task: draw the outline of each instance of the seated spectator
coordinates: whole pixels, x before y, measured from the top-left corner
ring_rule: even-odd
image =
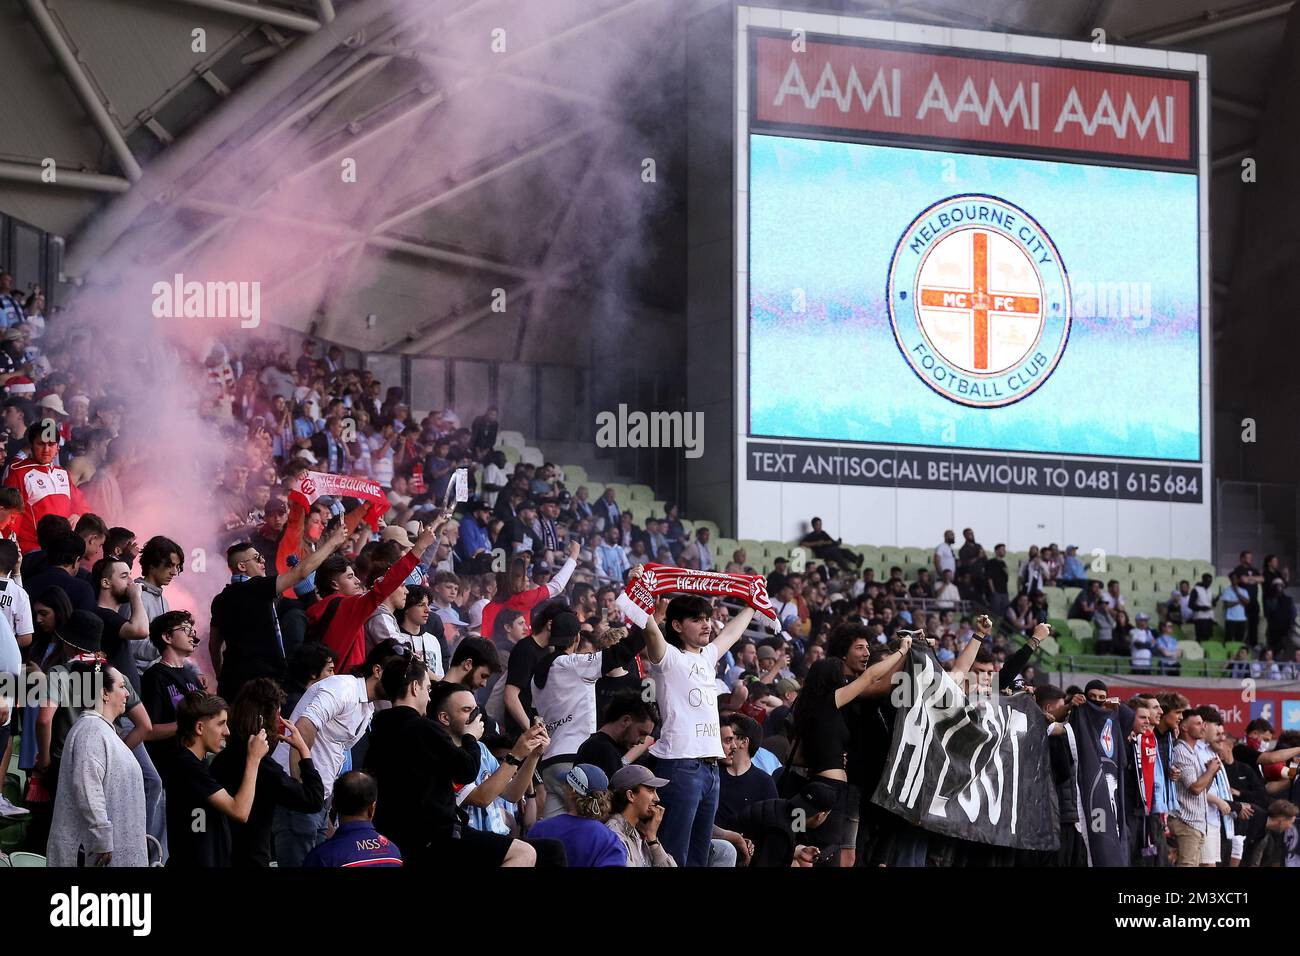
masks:
[[[1115,613],[1102,596],[1095,603],[1092,621],[1096,634],[1096,646],[1098,654],[1107,655],[1112,653],[1113,647],[1114,629],[1116,621]]]
[[[682,566],[694,570],[711,571],[716,569],[716,563],[712,550],[709,546],[710,531],[706,526],[696,530],[695,541],[682,551],[679,561]]]
[[[536,823],[528,832],[529,839],[553,839],[563,843],[569,867],[628,866],[628,855],[623,840],[603,822],[610,817],[611,803],[608,777],[599,768],[589,764],[575,764],[564,778],[560,796],[564,806],[564,812]]]
[[[929,570],[922,568],[917,571],[917,579],[908,588],[907,592],[910,597],[917,599],[934,599],[935,593]]]
[[[675,867],[676,863],[657,838],[658,830],[664,811],[658,799],[657,788],[668,785],[668,781],[654,776],[645,766],[631,765],[617,771],[610,780],[611,812],[606,824],[625,847],[628,867]]]
[[[1244,646],[1238,649],[1228,667],[1228,676],[1234,679],[1250,678],[1252,669],[1249,649]]]
[[[1058,582],[1062,587],[1075,587],[1086,588],[1090,585],[1087,576],[1087,572],[1077,553],[1077,546],[1071,545],[1066,548],[1062,572]]]
[[[1081,589],[1071,606],[1067,615],[1069,619],[1093,621],[1096,609],[1096,605],[1100,602],[1104,604],[1100,581],[1090,581],[1087,587]]]
[[[1102,593],[1101,598],[1112,612],[1123,609],[1127,607],[1125,599],[1121,593],[1119,581],[1112,579],[1107,582],[1107,587],[1106,592]]]
[[[653,704],[646,702],[637,691],[623,691],[612,695],[601,717],[602,723],[579,747],[574,762],[595,765],[610,777],[624,766],[634,763],[648,750],[654,739],[650,737],[656,724],[657,712]]]
[[[831,562],[847,573],[854,573],[861,568],[864,559],[862,555],[843,547],[841,539],[833,539],[823,528],[822,518],[814,517],[810,521],[811,529],[799,542],[800,546],[807,547],[819,560]]]
[[[820,854],[816,846],[801,844],[798,839],[824,823],[837,803],[836,791],[825,782],[808,782],[794,799],[767,799],[744,807],[737,816],[737,829],[754,847],[749,866],[756,867],[811,866]]]
[[[720,737],[724,754],[720,760],[721,768],[718,810],[715,819],[715,825],[725,830],[735,831],[740,813],[749,805],[778,797],[776,785],[771,776],[752,762],[763,744],[763,730],[757,722],[746,715],[733,713],[723,716],[720,727]]]
[[[1119,656],[1129,656],[1131,649],[1131,637],[1133,629],[1128,620],[1128,616],[1125,610],[1121,609],[1114,612],[1114,625],[1112,631],[1112,652]]]

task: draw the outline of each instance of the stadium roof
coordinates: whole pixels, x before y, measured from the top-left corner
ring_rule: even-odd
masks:
[[[685,139],[680,117],[683,34],[688,12],[717,0],[546,0],[544,16],[512,36],[509,55],[492,57],[479,53],[497,25],[515,25],[513,0],[420,0],[420,18],[402,12],[397,0],[18,0],[0,12],[0,57],[6,77],[0,116],[0,209],[68,240],[67,273],[82,275],[128,230],[183,220],[196,246],[220,242],[227,220],[255,214],[268,184],[249,182],[238,203],[210,198],[222,175],[216,146],[255,142],[269,129],[296,130],[323,165],[372,149],[393,162],[392,139],[446,145],[431,156],[395,155],[424,171],[416,189],[405,191],[396,214],[365,210],[310,210],[277,226],[309,229],[338,240],[331,264],[346,272],[364,257],[369,287],[384,290],[380,309],[400,312],[419,298],[456,304],[401,330],[391,325],[346,336],[364,347],[426,352],[456,334],[458,347],[490,357],[553,359],[565,343],[529,330],[527,316],[493,314],[484,290],[503,285],[529,295],[529,311],[547,315],[547,297],[592,269],[595,250],[583,248],[587,217],[600,216],[611,151],[623,148],[631,132],[665,144],[668,168],[685,162]],[[1225,293],[1233,269],[1242,158],[1250,155],[1282,48],[1290,0],[1232,5],[1201,0],[945,2],[894,0],[823,0],[809,9],[937,24],[1088,39],[1104,28],[1108,42],[1163,46],[1207,54],[1211,63],[1213,276],[1216,296]],[[656,226],[664,253],[642,264],[632,286],[648,309],[679,313],[684,295],[679,243],[680,194]],[[482,104],[505,100],[528,122],[499,136],[456,136],[480,121]],[[593,49],[603,61],[639,63],[634,84],[615,98],[591,68]],[[332,336],[355,300],[323,303],[318,334]],[[40,183],[41,161],[57,161],[58,187]],[[206,31],[204,52],[194,51],[194,29]],[[539,185],[539,164],[553,171]]]

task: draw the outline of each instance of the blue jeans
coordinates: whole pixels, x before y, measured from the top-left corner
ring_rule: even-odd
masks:
[[[301,867],[307,855],[326,838],[329,812],[328,806],[315,813],[294,812],[277,805],[273,817],[273,837],[277,867]]]
[[[708,867],[714,821],[719,800],[719,771],[718,764],[692,759],[659,759],[655,773],[670,782],[659,790],[659,798],[666,810],[657,834],[665,849],[681,866]]]

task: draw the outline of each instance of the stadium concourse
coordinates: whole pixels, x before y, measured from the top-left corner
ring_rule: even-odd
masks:
[[[48,699],[8,699],[3,847],[66,864],[248,866],[430,865],[450,855],[474,865],[823,866],[1038,862],[1155,865],[1262,865],[1295,859],[1293,787],[1300,741],[1261,718],[1227,727],[1213,695],[1222,678],[1255,677],[1261,688],[1295,679],[1287,569],[1249,554],[1216,581],[1209,564],[1087,554],[1047,542],[1020,555],[941,528],[930,548],[845,547],[816,517],[798,542],[724,541],[708,520],[689,521],[648,487],[597,482],[580,468],[552,465],[492,410],[413,412],[400,389],[342,361],[342,349],[307,340],[295,356],[272,341],[225,347],[200,375],[229,454],[202,507],[219,516],[228,584],[202,605],[180,584],[197,573],[184,535],[137,538],[139,443],[149,424],[124,415],[103,372],[77,361],[76,335],[9,296],[4,314],[5,538],[0,544],[0,670],[50,678]],[[1058,796],[1050,849],[1006,848],[923,830],[871,803],[897,742],[895,714],[913,705],[889,690],[928,660],[939,663],[968,707],[992,691],[1039,713],[1038,771],[1023,793]],[[1078,825],[1077,761],[1056,729],[1112,711],[1130,748],[1118,846],[1090,847]],[[760,626],[746,599],[678,596],[647,616],[619,596],[649,566],[674,566],[765,583],[770,626]],[[56,674],[98,676],[94,699],[58,699]],[[708,665],[707,678],[685,676],[679,658],[695,650]],[[1092,675],[1061,688],[1051,672]],[[109,742],[111,774],[91,756]],[[189,826],[195,811],[209,815],[204,831]]]

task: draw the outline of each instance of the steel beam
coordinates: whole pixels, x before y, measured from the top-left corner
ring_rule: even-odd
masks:
[[[1179,43],[1228,31],[1252,24],[1287,15],[1294,5],[1294,0],[1266,0],[1262,2],[1253,3],[1217,11],[1208,11],[1197,17],[1155,27],[1121,37],[1126,41],[1161,45]]]
[[[77,55],[73,51],[42,0],[22,0],[28,16],[52,54],[87,114],[113,153],[124,175],[131,181],[140,180],[142,172],[122,133],[95,89]]]
[[[264,4],[245,2],[241,0],[171,0],[177,2],[280,27],[306,33],[312,33],[321,29],[321,22],[301,14],[280,9]]]
[[[54,182],[48,182],[42,178],[45,173],[45,168],[39,165],[0,161],[0,180],[99,192],[125,192],[131,187],[130,181],[122,177],[68,170],[56,169],[56,178]]]

